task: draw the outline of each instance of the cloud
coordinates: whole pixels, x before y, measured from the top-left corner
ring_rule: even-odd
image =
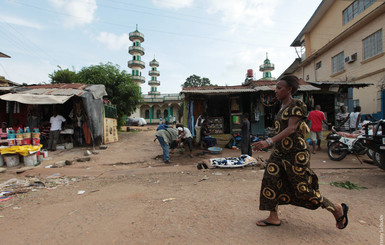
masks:
[[[19,18],[15,17],[2,15],[0,19],[0,22],[4,22],[9,24],[22,26],[36,29],[40,30],[44,28],[43,26],[37,23],[32,22],[32,21]]]
[[[179,9],[191,6],[194,0],[153,0],[153,4],[159,7],[166,8]]]
[[[129,36],[127,34],[123,34],[120,36],[118,36],[112,33],[102,32],[101,31],[97,37],[97,40],[102,43],[107,44],[107,48],[111,50],[120,50],[125,48],[129,48],[127,47],[130,46]]]
[[[282,0],[237,0],[238,1],[230,0],[209,0],[208,13],[213,14],[218,13],[222,15],[221,21],[226,24],[230,25],[230,27],[235,28],[240,25],[246,27],[253,28],[267,26],[272,26],[274,22],[273,17],[275,13],[277,7]]]
[[[95,14],[97,7],[96,0],[50,0],[53,6],[59,10],[71,16],[66,17],[64,21],[64,26],[71,27],[92,23],[95,19]]]

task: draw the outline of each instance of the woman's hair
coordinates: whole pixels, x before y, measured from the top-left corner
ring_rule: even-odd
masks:
[[[290,75],[288,75],[283,77],[279,80],[282,80],[286,82],[288,86],[292,88],[292,94],[296,94],[294,93],[298,90],[299,86],[299,80],[296,76]]]

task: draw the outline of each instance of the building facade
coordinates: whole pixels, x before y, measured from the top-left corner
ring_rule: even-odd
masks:
[[[371,114],[377,119],[384,117],[385,63],[384,47],[385,23],[385,2],[372,0],[339,1],[335,0],[323,0],[310,19],[291,45],[297,49],[301,56],[294,69],[291,69],[291,73],[312,84],[327,84],[328,88],[337,92],[342,96],[336,98],[335,107],[346,104],[351,112],[355,106],[360,105],[364,114]],[[349,88],[344,92],[340,84],[350,84]]]

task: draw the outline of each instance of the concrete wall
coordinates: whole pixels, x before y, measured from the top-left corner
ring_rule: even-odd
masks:
[[[358,30],[324,52],[316,57],[309,63],[303,67],[299,68],[294,74],[302,78],[306,81],[353,81],[358,83],[365,82],[375,84],[367,88],[354,89],[353,94],[353,99],[358,100],[362,108],[363,114],[374,113],[381,111],[381,89],[385,79],[385,13]],[[317,47],[313,50],[319,49],[320,46],[326,44],[325,41],[329,41],[329,38],[336,35],[336,31],[343,31],[347,28],[340,28],[338,23],[342,23],[342,11],[349,1],[336,1],[332,8],[325,16],[310,35],[312,38],[312,48]],[[363,57],[363,39],[374,33],[382,28],[382,38],[383,52],[377,56],[364,60]],[[332,57],[343,51],[345,58],[357,52],[357,60],[351,63],[344,63],[344,70],[333,75],[332,66]],[[321,68],[315,70],[316,64],[319,61],[323,62]],[[363,14],[367,14],[374,6],[371,7],[358,16],[361,19]],[[330,32],[329,34],[321,35],[322,32],[326,33]],[[335,22],[335,27],[332,26],[333,22]],[[378,6],[378,3],[373,4]]]

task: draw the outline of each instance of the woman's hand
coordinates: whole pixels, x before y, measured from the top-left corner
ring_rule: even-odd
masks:
[[[266,141],[259,141],[250,145],[256,148],[255,149],[259,151],[270,146],[268,142]]]

